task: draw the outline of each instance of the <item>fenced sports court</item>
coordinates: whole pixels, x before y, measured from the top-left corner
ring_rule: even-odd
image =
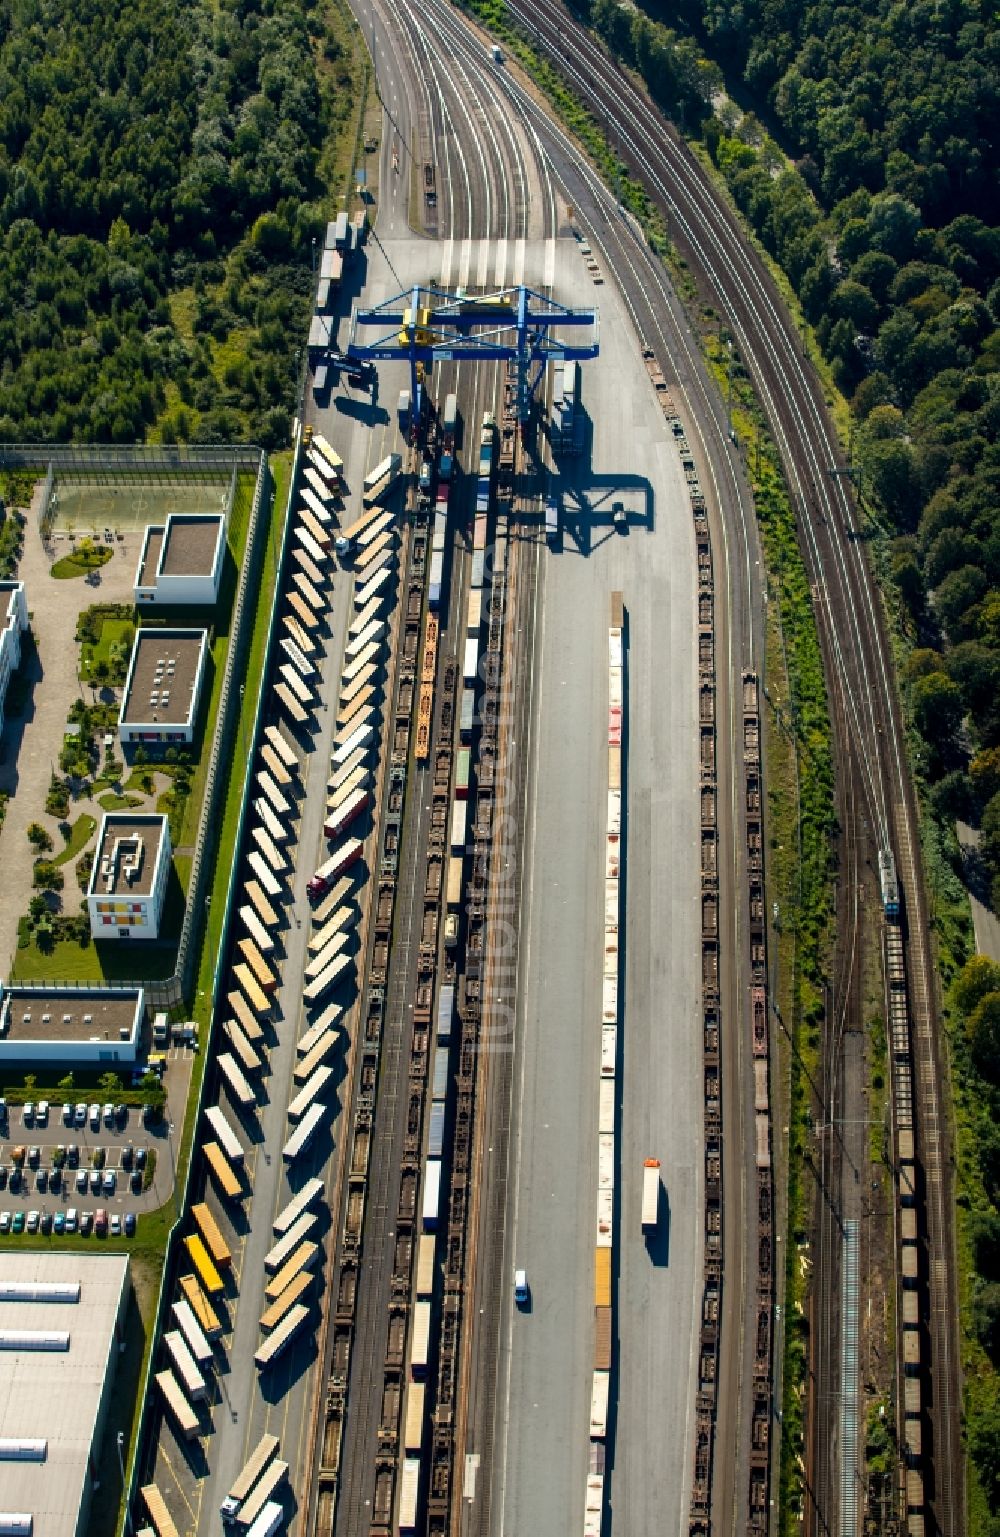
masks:
[[[152,478],[140,471],[95,476],[60,470],[53,472],[52,486],[42,513],[42,534],[98,535],[106,528],[125,532],[164,522],[169,514],[227,514],[230,510],[235,472],[227,475],[176,469],[171,477]]]

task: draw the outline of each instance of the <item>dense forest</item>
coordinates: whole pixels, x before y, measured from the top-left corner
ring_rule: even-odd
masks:
[[[860,488],[906,634],[903,674],[940,893],[971,877],[954,830],[961,818],[980,829],[979,887],[1000,912],[1000,238],[996,159],[1000,52],[995,14],[977,0],[689,0],[641,0],[639,11],[593,0],[586,9],[593,27],[641,74],[664,109],[702,141],[763,245],[788,276],[852,413]],[[969,1530],[1000,1535],[1000,1074],[1000,967],[975,958],[958,974],[949,992],[959,1129],[960,1270],[966,1309],[966,1437],[977,1474]],[[941,933],[944,974],[962,960],[961,944]]]
[[[210,442],[249,437],[270,447],[286,441],[295,402],[295,355],[309,312],[311,240],[322,214],[321,155],[333,123],[348,112],[348,75],[310,0],[77,0],[69,7],[54,0],[0,0],[0,439],[135,441],[150,435]]]

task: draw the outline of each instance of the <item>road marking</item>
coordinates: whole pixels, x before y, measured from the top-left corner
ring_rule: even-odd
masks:
[[[555,279],[556,251],[556,241],[554,237],[548,237],[545,243],[545,257],[543,286],[550,290],[554,287]]]
[[[508,241],[504,236],[496,242],[495,284],[498,288],[502,288],[505,283],[507,259]]]

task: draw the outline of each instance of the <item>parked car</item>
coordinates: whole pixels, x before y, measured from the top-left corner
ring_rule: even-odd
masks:
[[[74,1124],[79,1128],[85,1127],[87,1117],[87,1105],[81,1102],[75,1105],[74,1114]]]
[[[67,1161],[68,1165],[71,1169],[75,1169],[79,1167],[79,1146],[75,1144],[70,1144],[67,1148]]]
[[[76,1232],[78,1227],[78,1212],[76,1208],[68,1208],[65,1214],[65,1229],[66,1233],[71,1234]]]
[[[28,1154],[28,1163],[31,1168],[37,1168],[40,1161],[40,1148],[37,1144],[30,1147]]]
[[[80,1212],[79,1226],[79,1230],[82,1236],[89,1236],[93,1227],[93,1213],[87,1209]]]
[[[77,1171],[76,1178],[76,1188],[79,1193],[83,1194],[87,1193],[89,1181],[88,1172],[85,1168]]]
[[[98,1194],[101,1192],[102,1184],[102,1177],[101,1170],[97,1168],[92,1168],[90,1172],[90,1188],[93,1193]]]
[[[51,1233],[53,1225],[53,1215],[49,1210],[45,1210],[41,1213],[40,1224],[40,1229],[43,1234],[47,1235]]]
[[[517,1306],[525,1306],[529,1302],[530,1292],[526,1271],[522,1269],[517,1269],[514,1274],[514,1298]]]
[[[64,1233],[66,1229],[66,1213],[59,1211],[54,1215],[53,1230],[55,1234],[60,1235]]]
[[[64,1125],[69,1126],[73,1125],[74,1115],[74,1108],[72,1103],[64,1103],[62,1107],[62,1119]]]
[[[131,1172],[130,1179],[130,1187],[133,1194],[141,1194],[143,1186],[143,1175],[141,1171],[136,1169]]]
[[[98,1237],[102,1237],[107,1235],[109,1223],[108,1213],[106,1209],[100,1208],[94,1213],[94,1222],[95,1232]]]
[[[47,1125],[49,1113],[49,1103],[46,1099],[37,1103],[36,1114],[36,1124],[43,1127]]]
[[[21,1189],[23,1180],[22,1172],[20,1166],[14,1166],[11,1171],[9,1182],[10,1190],[15,1193]]]
[[[134,1212],[130,1211],[126,1213],[124,1221],[124,1229],[126,1236],[131,1237],[135,1235],[137,1227],[137,1218]]]
[[[110,1103],[105,1103],[103,1107],[103,1120],[106,1127],[112,1127],[114,1123],[114,1106]]]
[[[138,1170],[143,1170],[147,1162],[148,1151],[145,1147],[141,1147],[136,1150],[135,1159],[135,1165]]]
[[[8,1176],[8,1171],[5,1165],[0,1164],[0,1190],[6,1187]]]
[[[26,1126],[34,1126],[34,1103],[29,1101],[24,1104],[23,1111],[23,1124]]]
[[[0,1234],[7,1234],[11,1231],[12,1221],[12,1214],[9,1210],[5,1210],[0,1213]]]
[[[105,1170],[103,1177],[103,1193],[106,1195],[113,1195],[116,1190],[116,1174],[114,1170]]]
[[[134,1150],[132,1144],[126,1144],[121,1151],[121,1167],[126,1172],[132,1169],[134,1158]]]
[[[40,1192],[46,1192],[48,1185],[48,1178],[47,1171],[43,1168],[39,1168],[36,1174],[35,1179],[36,1189]]]
[[[40,1214],[38,1210],[32,1210],[28,1212],[27,1223],[27,1232],[33,1234],[38,1232],[40,1224]]]
[[[52,1192],[57,1193],[62,1189],[62,1170],[58,1167],[54,1167],[49,1174],[49,1188]]]
[[[99,1105],[92,1103],[89,1107],[89,1122],[91,1130],[95,1131],[99,1131],[101,1127],[101,1109]]]
[[[100,1170],[104,1167],[106,1160],[106,1150],[102,1145],[94,1149],[92,1157],[92,1166]]]
[[[115,1122],[119,1129],[123,1129],[127,1123],[128,1117],[128,1107],[124,1104],[119,1103],[114,1108],[114,1114]]]
[[[122,1233],[122,1228],[121,1217],[116,1212],[110,1216],[110,1235],[113,1237],[121,1237]]]
[[[14,1213],[12,1224],[12,1232],[19,1235],[25,1231],[26,1223],[26,1218],[23,1210],[19,1210]]]

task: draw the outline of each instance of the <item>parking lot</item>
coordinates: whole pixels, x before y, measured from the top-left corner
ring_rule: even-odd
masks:
[[[173,1053],[165,1082],[169,1096],[161,1118],[148,1123],[143,1107],[95,1100],[42,1101],[10,1106],[0,1128],[0,1237],[24,1232],[94,1233],[96,1212],[106,1212],[109,1236],[130,1235],[128,1228],[169,1201],[173,1188],[177,1132],[171,1130],[174,1105],[181,1114],[190,1078],[190,1052]]]

